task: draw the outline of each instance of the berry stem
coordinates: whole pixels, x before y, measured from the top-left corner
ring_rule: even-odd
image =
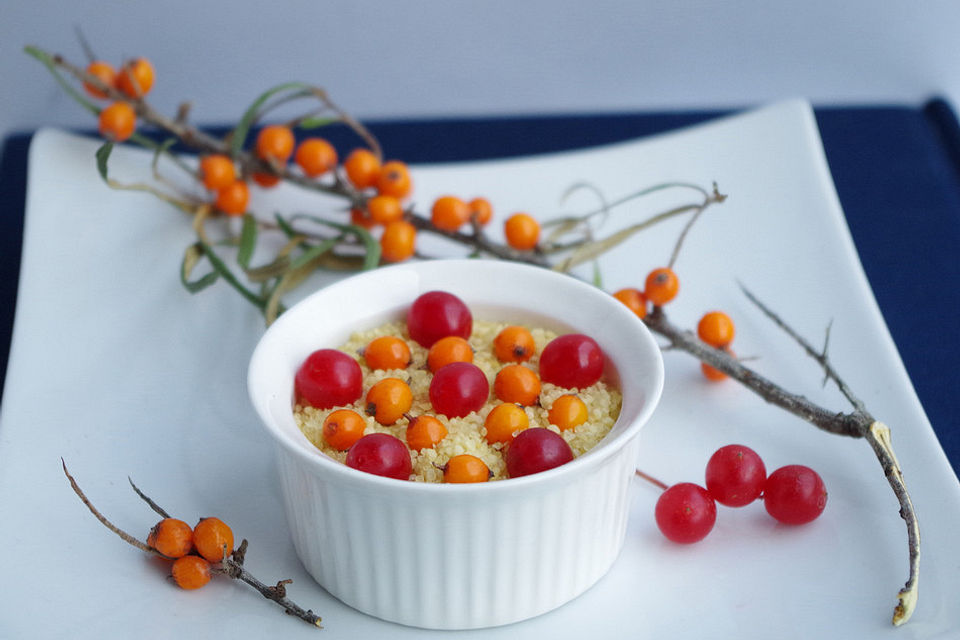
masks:
[[[635,474],[639,477],[659,488],[659,489],[663,491],[669,488],[668,485],[656,478],[636,468]]]

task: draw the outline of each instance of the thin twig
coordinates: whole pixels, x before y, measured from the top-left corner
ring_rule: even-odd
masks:
[[[869,416],[865,406],[833,368],[830,363],[827,354],[827,348],[829,341],[829,324],[827,331],[827,335],[822,351],[818,351],[775,313],[758,299],[744,284],[738,281],[738,285],[746,297],[768,318],[784,331],[802,347],[809,357],[815,360],[822,368],[826,377],[834,382],[839,390],[857,411]]]
[[[715,182],[711,194],[704,194],[704,202],[694,213],[688,220],[684,227],[679,235],[670,258],[668,262],[667,267],[672,269],[678,257],[684,241],[690,230],[702,214],[706,209],[708,205],[714,202],[722,203],[726,200],[727,196],[718,192],[718,188]]]
[[[171,515],[148,496],[145,495],[135,484],[132,479],[128,475],[128,480],[131,486],[138,496],[146,502],[154,512],[165,518],[171,518]]]
[[[243,565],[242,559],[245,555],[241,552],[239,560],[232,557],[226,557],[217,570],[232,578],[240,580],[256,589],[263,597],[275,602],[284,608],[285,613],[293,615],[318,628],[322,628],[321,617],[317,615],[311,610],[304,609],[286,597],[286,585],[293,582],[289,579],[280,581],[274,586],[270,586],[257,579]],[[239,548],[246,550],[245,539]]]
[[[691,331],[683,330],[669,322],[662,307],[656,307],[643,319],[648,328],[667,339],[673,347],[687,352],[738,381],[768,402],[782,408],[827,432],[857,438],[864,437],[872,421],[871,417],[859,412],[839,413],[825,409],[803,396],[789,392],[744,364],[729,353],[701,342]]]
[[[911,617],[916,605],[919,579],[920,537],[919,522],[894,451],[889,427],[872,418],[861,399],[855,394],[832,366],[827,353],[831,325],[828,325],[823,349],[818,351],[779,316],[763,303],[741,283],[737,283],[751,302],[756,306],[772,321],[792,338],[813,359],[822,367],[826,379],[832,380],[862,419],[869,422],[863,436],[871,446],[900,505],[900,514],[906,524],[908,540],[909,576],[904,588],[900,590],[892,621],[894,625],[900,626]]]
[[[118,527],[111,522],[96,509],[80,488],[73,477],[69,472],[62,457],[61,461],[64,473],[69,481],[72,489],[91,512],[102,524],[126,542],[131,545],[149,553],[157,553],[155,549],[135,538]]]

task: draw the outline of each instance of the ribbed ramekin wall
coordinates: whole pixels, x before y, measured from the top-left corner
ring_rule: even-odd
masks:
[[[308,572],[335,597],[365,613],[402,624],[437,629],[463,629],[493,626],[519,621],[554,609],[585,591],[604,575],[618,555],[624,539],[629,505],[628,492],[637,456],[636,437],[602,464],[563,482],[489,494],[475,499],[467,492],[448,491],[399,496],[335,485],[306,470],[302,462],[281,449],[278,458],[283,491],[296,549]]]

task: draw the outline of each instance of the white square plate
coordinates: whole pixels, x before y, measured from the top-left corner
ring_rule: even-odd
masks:
[[[834,389],[821,387],[818,367],[746,301],[735,284],[738,278],[816,344],[832,318],[832,362],[878,418],[889,424],[924,533],[920,601],[912,622],[896,630],[889,623],[898,590],[907,576],[906,534],[895,500],[867,443],[823,433],[762,401],[735,383],[708,384],[700,375],[698,362],[682,353],[666,352],[667,383],[661,406],[642,435],[640,467],[663,480],[703,482],[703,466],[714,449],[734,441],[755,448],[771,469],[790,463],[809,464],[825,478],[830,498],[822,518],[801,528],[776,525],[758,503],[739,510],[720,508],[716,527],[705,542],[676,546],[663,540],[651,517],[658,490],[637,480],[625,549],[609,574],[587,593],[552,613],[512,626],[457,634],[464,638],[943,638],[960,629],[960,550],[960,487],[912,389],[862,271],[835,193],[809,104],[793,101],[657,137],[594,149],[507,161],[415,167],[416,197],[423,204],[443,193],[487,196],[500,216],[522,209],[541,217],[591,209],[597,202],[582,191],[560,206],[559,197],[571,184],[589,180],[611,200],[654,183],[677,180],[718,185],[730,200],[707,211],[689,235],[677,265],[682,293],[667,309],[674,322],[692,328],[703,312],[720,307],[732,315],[739,331],[733,348],[776,382],[839,411],[848,409]],[[0,637],[321,637],[243,585],[221,580],[196,593],[181,592],[164,579],[167,570],[102,527],[71,492],[59,466],[61,455],[95,504],[119,526],[143,538],[157,517],[129,490],[127,476],[179,518],[219,515],[251,543],[246,565],[265,582],[292,577],[291,598],[323,615],[326,638],[432,637],[440,634],[398,626],[357,613],[331,597],[303,571],[287,535],[270,446],[246,398],[246,363],[263,327],[258,313],[223,283],[192,297],[177,282],[182,251],[193,239],[183,215],[148,195],[110,191],[97,176],[93,155],[100,142],[45,129],[32,140],[20,294],[0,427],[0,572],[9,586],[0,603]],[[666,262],[683,221],[676,220],[640,235],[600,260],[607,289],[641,285],[645,272]],[[285,186],[255,195],[253,206],[269,216],[275,210],[314,210],[325,201]],[[697,196],[677,190],[621,207],[608,220],[607,231]],[[118,177],[142,174],[150,156],[134,148],[116,150],[110,168]],[[429,241],[421,248],[435,255],[459,254],[457,246]]]

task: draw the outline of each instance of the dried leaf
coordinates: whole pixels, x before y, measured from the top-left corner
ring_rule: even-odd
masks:
[[[245,270],[246,275],[251,282],[264,282],[280,276],[287,271],[290,265],[290,260],[288,256],[283,255],[278,257],[271,262],[261,266]]]
[[[699,205],[684,205],[658,214],[614,233],[608,236],[595,241],[585,242],[575,248],[572,254],[554,267],[554,271],[565,272],[587,261],[592,260],[622,243],[638,232],[669,218],[699,208]]]

